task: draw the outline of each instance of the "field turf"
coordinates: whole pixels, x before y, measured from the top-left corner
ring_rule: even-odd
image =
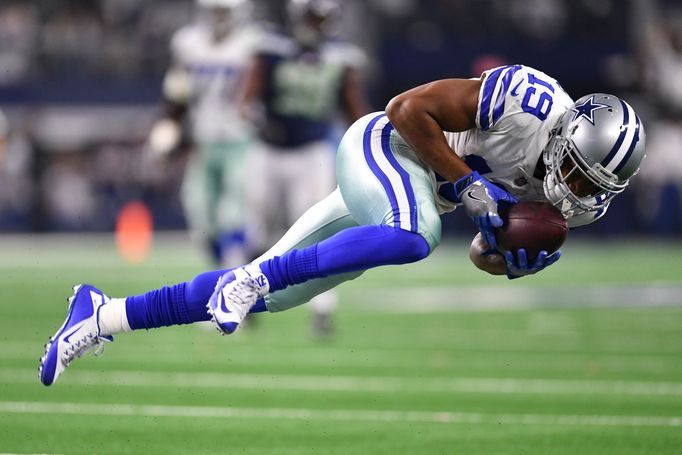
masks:
[[[204,261],[182,235],[158,238],[152,257],[142,265],[128,265],[117,257],[110,237],[0,237],[0,453],[290,454],[682,454],[682,245],[636,243],[586,244],[568,242],[563,260],[539,276],[511,281],[478,273],[467,260],[465,244],[446,244],[422,264],[378,269],[339,289],[340,301],[334,337],[323,341],[311,336],[309,309],[304,306],[284,313],[260,315],[249,327],[231,337],[220,337],[211,327],[187,326],[121,335],[98,359],[89,354],[73,364],[56,384],[48,389],[39,384],[36,370],[44,341],[62,324],[71,284],[89,281],[113,296],[125,296],[190,278],[205,268]]]

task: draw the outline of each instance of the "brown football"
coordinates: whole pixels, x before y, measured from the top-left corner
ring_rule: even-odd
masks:
[[[509,250],[515,253],[519,248],[525,248],[529,262],[534,260],[540,251],[545,250],[550,254],[558,250],[565,241],[568,233],[568,226],[566,221],[559,210],[547,202],[520,202],[501,209],[500,214],[504,222],[503,226],[495,230],[496,239],[498,244],[498,250],[503,251]]]

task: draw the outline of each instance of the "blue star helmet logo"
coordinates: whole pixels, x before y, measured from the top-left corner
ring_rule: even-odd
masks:
[[[582,117],[589,121],[593,125],[595,125],[594,120],[594,111],[605,108],[609,108],[611,106],[593,102],[595,95],[593,95],[582,103],[583,104],[576,105],[571,109],[575,113],[573,117],[572,122],[577,120]]]

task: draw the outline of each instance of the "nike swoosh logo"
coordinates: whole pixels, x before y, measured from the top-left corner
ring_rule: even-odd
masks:
[[[486,202],[484,200],[478,197],[477,197],[473,194],[473,190],[468,190],[470,191],[467,191],[466,195],[471,199],[482,202]]]
[[[82,328],[85,323],[83,320],[82,322],[77,325],[74,330],[63,338],[63,341],[67,343],[69,343],[69,338],[75,333]]]
[[[519,95],[518,94],[517,90],[522,83],[524,81],[520,81],[511,91],[511,95],[515,97]]]

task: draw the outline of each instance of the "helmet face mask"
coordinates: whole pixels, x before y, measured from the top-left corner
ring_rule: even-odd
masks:
[[[587,212],[597,211],[607,206],[611,199],[625,188],[627,182],[621,185],[604,184],[606,180],[611,180],[608,176],[603,180],[598,177],[598,172],[588,167],[575,152],[571,153],[574,148],[569,139],[556,134],[550,141],[549,145],[543,153],[543,158],[547,171],[543,183],[545,194],[552,204],[562,211],[565,217],[577,216]],[[576,182],[581,183],[583,187],[588,186],[595,190],[586,195],[571,188],[576,186]]]
[[[632,176],[636,174],[645,155],[645,133],[640,120],[629,105],[615,96],[602,94],[594,94],[580,98],[560,119],[543,152],[543,160],[546,167],[546,173],[543,184],[545,194],[549,201],[559,209],[567,219],[591,212],[597,213],[606,209],[612,198],[624,190]]]

